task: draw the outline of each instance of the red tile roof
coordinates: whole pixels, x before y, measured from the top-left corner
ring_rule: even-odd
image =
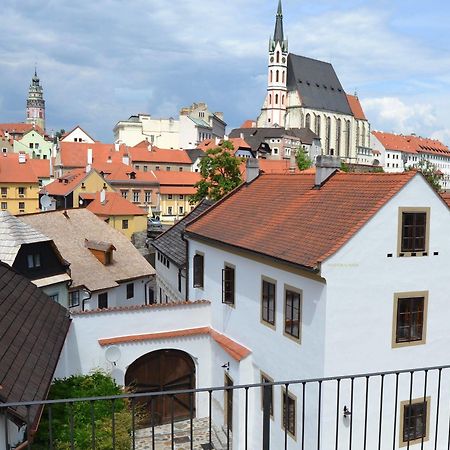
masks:
[[[196,184],[201,178],[200,173],[196,172],[191,172],[185,171],[181,172],[175,171],[155,171],[154,174],[159,182],[161,186],[192,186]]]
[[[93,163],[105,163],[110,157],[113,162],[122,162],[122,157],[126,152],[126,148],[124,145],[120,146],[118,151],[116,151],[114,144],[106,144],[98,142],[92,143],[64,142],[60,142],[60,159],[63,167],[76,168],[86,167],[87,161],[88,149],[92,149],[93,159]]]
[[[191,222],[186,229],[187,233],[194,237],[199,236],[315,270],[318,270],[319,264],[338,250],[396,193],[413,177],[417,175],[414,171],[399,174],[355,173],[336,173],[319,189],[314,189],[314,174],[262,175],[250,184],[244,184],[208,210],[208,212]],[[241,230],[249,230],[245,234]]]
[[[247,120],[242,124],[240,128],[255,128],[256,126],[256,121],[250,119],[248,120]]]
[[[0,155],[0,182],[7,183],[38,183],[38,179],[28,159],[23,163],[19,163],[19,154],[15,153],[8,153]]]
[[[367,120],[359,100],[357,96],[355,96],[347,94],[347,99],[351,110],[355,118],[359,120]]]
[[[85,199],[93,199],[86,208],[98,216],[110,216],[147,215],[147,213],[141,208],[122,197],[120,193],[116,192],[106,192],[106,199],[104,204],[100,200],[100,192],[92,194],[84,194],[81,196]]]
[[[146,140],[133,147],[129,147],[128,151],[131,157],[132,163],[142,162],[166,164],[193,164],[187,153],[183,150],[161,149],[153,146],[150,152],[149,148],[149,144]]]
[[[202,327],[161,332],[150,333],[135,335],[121,336],[110,338],[99,339],[98,341],[101,346],[134,342],[139,342],[151,340],[174,339],[184,337],[204,335],[209,335],[232,357],[236,360],[240,361],[250,354],[250,350],[233,340],[207,326],[206,327]]]
[[[251,146],[242,138],[238,137],[239,138],[228,138],[228,142],[232,143],[234,149],[232,153],[234,154],[237,150],[242,149],[246,149],[251,150]],[[206,152],[207,150],[215,148],[219,145],[225,141],[221,139],[218,144],[217,144],[215,139],[207,139],[200,142],[197,146],[197,148],[202,150]]]
[[[42,192],[46,191],[45,192],[50,195],[64,196],[69,194],[71,192],[89,175],[85,169],[74,169],[63,176],[48,184],[42,189]]]
[[[441,194],[442,197],[449,207],[450,207],[450,192],[445,192]]]
[[[0,124],[0,130],[4,132],[24,134],[34,129],[38,132],[43,135],[45,135],[45,132],[39,126],[27,123],[4,123]]]
[[[413,135],[397,135],[392,133],[388,133],[376,131],[371,132],[380,142],[386,150],[399,151],[409,153],[420,153],[443,154],[450,157],[450,151],[447,146],[438,140],[435,140]]]
[[[158,181],[152,171],[144,172],[144,171],[135,169],[121,162],[115,161],[109,162],[94,162],[93,167],[100,173],[104,173],[105,178],[109,181],[113,182],[126,181],[133,181],[137,182],[157,184]],[[130,174],[135,173],[135,179],[133,180],[130,179]]]
[[[31,166],[33,171],[38,178],[50,178],[50,160],[48,159],[28,159],[28,162]]]

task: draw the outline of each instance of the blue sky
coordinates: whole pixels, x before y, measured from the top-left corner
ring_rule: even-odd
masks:
[[[277,0],[138,0],[128,1],[116,0],[78,1],[56,0],[2,0],[2,38],[0,42],[0,122],[23,121],[27,91],[36,61],[45,93],[48,129],[69,129],[78,124],[100,141],[112,142],[112,129],[117,121],[139,112],[147,112],[156,117],[176,117],[180,108],[196,101],[205,101],[213,111],[223,111],[229,128],[238,127],[246,118],[256,118],[264,98],[266,85],[267,43],[273,29]],[[414,0],[377,1],[349,0],[283,0],[284,23],[290,52],[331,62],[347,93],[357,92],[373,129],[438,137],[450,145],[450,7],[448,2],[433,0],[425,3]]]

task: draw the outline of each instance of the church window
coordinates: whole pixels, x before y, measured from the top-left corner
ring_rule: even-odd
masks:
[[[356,131],[356,146],[359,146],[360,136],[359,122],[358,124],[357,122]]]
[[[286,72],[282,71],[282,81],[284,84],[285,80],[285,73]]]
[[[320,137],[321,129],[321,117],[319,116],[316,117],[315,129],[315,133]]]
[[[362,146],[365,147],[365,127],[366,126],[362,125]]]
[[[275,104],[278,104],[279,97],[277,93],[275,96]]]
[[[270,73],[270,82],[274,81],[273,80],[273,72],[271,69],[269,73]]]
[[[272,96],[273,95],[269,94],[269,105],[273,104],[272,103]]]
[[[282,99],[282,103],[284,106],[285,102],[285,97],[283,94]]]
[[[336,122],[336,152],[337,156],[340,156],[341,150],[341,119],[337,119]]]
[[[310,130],[311,126],[311,117],[309,113],[307,115],[306,113],[305,122],[305,128],[309,128]]]
[[[280,53],[281,52],[277,51],[276,56],[276,62],[279,63],[280,61]]]
[[[330,152],[330,147],[331,129],[331,119],[332,118],[328,117],[326,119],[326,131],[325,148],[328,155]]]
[[[276,74],[276,82],[279,82],[279,72],[277,69]]]
[[[350,153],[350,123],[349,119],[346,123],[346,156],[349,157]]]

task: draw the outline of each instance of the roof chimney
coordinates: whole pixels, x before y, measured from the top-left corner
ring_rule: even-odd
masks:
[[[116,142],[115,144],[114,142],[114,148],[117,153],[120,149],[120,143]]]
[[[87,151],[87,163],[88,165],[92,165],[93,161],[93,152],[92,148],[88,148]]]
[[[103,206],[106,202],[106,190],[104,187],[100,192],[100,201]]]
[[[122,163],[126,165],[130,165],[130,159],[128,154],[124,154],[122,158]]]
[[[246,161],[246,184],[250,183],[254,180],[259,176],[259,163],[258,159],[254,158],[248,158]]]
[[[331,156],[323,155],[319,155],[316,159],[316,165],[315,186],[319,188],[326,182],[331,175],[332,175],[340,168],[341,164],[340,158]]]
[[[18,160],[19,164],[23,164],[26,163],[26,154],[24,153],[19,153],[18,158]]]
[[[242,131],[240,134],[240,138],[243,139],[244,139],[244,134]]]
[[[112,159],[111,155],[109,155],[107,161],[107,163],[112,163]]]

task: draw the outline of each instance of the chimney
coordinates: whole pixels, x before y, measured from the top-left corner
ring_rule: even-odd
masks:
[[[93,161],[93,152],[92,148],[88,148],[87,151],[87,163],[88,165],[92,165]]]
[[[295,173],[298,166],[297,165],[296,161],[295,152],[291,151],[290,155],[289,166],[289,173]]]
[[[327,181],[329,177],[335,173],[341,166],[341,161],[339,157],[336,157],[324,155],[319,155],[316,159],[316,164],[315,187],[319,188]]]
[[[242,131],[240,134],[240,139],[244,139],[244,134]]]
[[[117,141],[115,144],[114,142],[114,148],[117,153],[120,149],[120,145]]]
[[[248,158],[246,161],[246,184],[250,183],[258,177],[260,172],[259,169],[259,163],[258,159],[254,158]]]
[[[26,163],[26,154],[24,153],[19,153],[18,158],[18,160],[19,164],[23,164]]]
[[[86,167],[86,173],[89,173],[91,170],[92,167],[89,163]]]
[[[122,158],[122,163],[126,165],[130,165],[130,160],[129,155],[125,153]]]
[[[151,153],[152,149],[152,143],[149,143],[148,146],[148,151],[150,151]]]
[[[106,191],[104,187],[100,192],[100,201],[103,206],[106,202]]]
[[[111,164],[112,162],[112,157],[110,156],[108,156],[107,163]]]

